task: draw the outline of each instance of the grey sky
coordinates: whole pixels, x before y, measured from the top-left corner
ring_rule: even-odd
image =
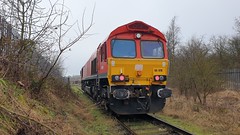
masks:
[[[90,20],[94,5],[96,4],[94,16],[94,24],[88,34],[93,34],[93,35],[84,40],[79,42],[70,49],[72,50],[64,54],[64,59],[65,75],[79,75],[80,70],[97,47],[108,35],[112,30],[121,25],[137,20],[141,20],[165,33],[167,30],[171,20],[175,16],[177,16],[177,23],[181,28],[181,33],[182,43],[194,36],[204,36],[206,39],[213,35],[233,35],[234,31],[233,27],[235,18],[240,16],[240,0],[176,0],[117,0],[79,0],[75,1],[65,0],[66,7],[69,7],[72,13],[70,19],[77,20],[81,20],[84,8],[86,8],[85,23],[86,25]]]

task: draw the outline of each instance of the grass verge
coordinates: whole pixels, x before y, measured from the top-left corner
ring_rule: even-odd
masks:
[[[57,92],[50,89],[45,89],[41,96],[41,100],[32,99],[29,90],[22,89],[18,87],[13,84],[1,79],[0,88],[0,106],[1,104],[0,113],[0,134],[3,135],[16,134],[20,131],[23,131],[27,134],[57,134],[66,135],[70,134],[85,135],[100,135],[98,134],[107,135],[114,134],[118,135],[119,131],[115,127],[116,123],[111,117],[106,115],[90,100],[81,92],[77,86],[73,86],[72,91],[62,90]],[[57,93],[61,92],[65,92],[64,94],[65,96],[58,94]]]
[[[181,119],[176,118],[169,116],[167,116],[163,114],[159,114],[156,116],[163,120],[173,125],[175,125],[180,128],[196,135],[204,135],[211,134],[210,131],[207,131],[196,125],[191,122],[185,121]]]
[[[85,121],[83,122],[85,126],[85,131],[89,133],[90,134],[101,134],[108,135],[115,134],[119,134],[119,131],[114,127],[116,127],[118,123],[110,118],[112,117],[107,115],[106,115],[103,110],[99,109],[99,107],[95,106],[95,104],[83,93],[82,92],[79,88],[79,87],[75,85],[75,86],[72,87],[73,92],[79,96],[80,100],[84,101],[85,103],[86,108],[88,111],[88,112],[92,117],[91,116],[91,121]]]
[[[186,99],[184,96],[180,95],[175,91],[174,95],[175,96],[167,100],[166,105],[162,113],[156,113],[159,117],[169,122],[194,134],[201,135],[238,135],[240,132],[240,114],[239,116],[240,110],[240,91],[235,91],[225,90],[209,95],[207,101],[207,105],[202,105],[195,102],[191,99]]]

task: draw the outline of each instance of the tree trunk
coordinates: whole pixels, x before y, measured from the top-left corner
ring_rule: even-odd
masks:
[[[197,92],[196,93],[199,100],[200,104],[203,104],[200,94]]]

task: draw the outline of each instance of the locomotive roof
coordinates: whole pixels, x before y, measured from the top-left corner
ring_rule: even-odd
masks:
[[[163,34],[157,29],[141,21],[133,21],[133,22],[123,25],[117,28],[111,32],[108,38],[109,38],[118,34],[128,32],[130,31],[137,32],[150,33],[155,35],[159,37],[163,40],[166,41],[166,40]]]

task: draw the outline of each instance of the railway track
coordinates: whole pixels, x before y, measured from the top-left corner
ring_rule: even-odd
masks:
[[[125,131],[120,131],[124,133],[122,134],[131,135],[193,135],[193,134],[180,128],[175,126],[160,119],[154,116],[149,114],[135,115],[122,115],[120,116],[112,112],[106,111],[105,109],[106,114],[111,115],[120,125]],[[86,95],[94,102],[96,102],[92,97],[87,94]]]
[[[184,130],[179,128],[151,115],[145,114],[147,115],[139,115],[121,116],[116,116],[116,118],[118,121],[127,132],[127,134],[136,135],[193,135],[187,131]]]

